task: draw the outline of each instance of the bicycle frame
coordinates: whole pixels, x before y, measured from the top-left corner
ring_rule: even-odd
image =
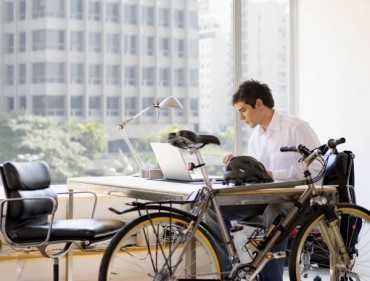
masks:
[[[189,201],[172,201],[171,203],[190,204],[194,204],[189,212],[185,211],[176,210],[173,212],[187,215],[191,215],[191,222],[188,228],[183,231],[183,235],[173,246],[170,256],[172,256],[176,248],[186,236],[186,240],[184,248],[177,257],[177,261],[171,270],[175,272],[180,261],[185,257],[188,247],[192,247],[191,242],[196,230],[201,226],[204,215],[211,203],[216,213],[216,219],[220,229],[223,244],[226,248],[228,258],[232,266],[231,272],[229,274],[230,278],[236,277],[239,270],[248,266],[249,270],[244,272],[243,280],[254,280],[262,270],[266,263],[272,259],[285,258],[285,252],[272,253],[271,250],[290,230],[298,224],[300,214],[304,211],[306,206],[310,205],[325,209],[325,220],[320,221],[320,227],[323,235],[328,244],[329,251],[336,253],[335,249],[339,246],[344,262],[343,266],[350,266],[351,262],[339,230],[337,224],[337,215],[334,207],[327,202],[326,198],[320,195],[317,191],[310,173],[308,169],[309,165],[321,154],[318,148],[302,161],[304,170],[305,180],[280,183],[261,184],[259,189],[271,187],[283,187],[306,184],[307,187],[288,214],[281,220],[276,222],[268,231],[264,238],[257,254],[250,263],[245,264],[241,264],[240,260],[231,236],[223,218],[222,212],[217,201],[217,196],[222,196],[223,193],[218,190],[213,189],[211,180],[208,176],[202,156],[199,148],[191,147],[187,150],[196,156],[197,162],[203,176],[205,184],[198,192],[195,198],[189,197]],[[167,200],[162,202],[138,203],[134,208],[120,212],[112,210],[120,214],[129,212],[134,210],[139,211],[144,209],[151,210],[162,210],[166,212],[171,212],[175,209],[171,207],[158,207],[158,204],[169,203]],[[166,265],[164,264],[161,270],[166,270]],[[337,260],[329,262],[337,264]],[[247,187],[237,187],[245,189]]]
[[[246,276],[246,280],[254,280],[269,260],[276,258],[281,258],[285,257],[285,252],[275,253],[270,252],[273,247],[291,227],[298,223],[298,218],[307,204],[325,208],[326,219],[328,223],[327,227],[324,221],[320,222],[321,231],[328,244],[330,252],[335,253],[335,246],[339,247],[341,253],[344,260],[345,266],[349,266],[351,262],[344,243],[337,225],[337,216],[334,212],[334,207],[328,204],[326,198],[319,195],[314,184],[312,177],[308,169],[309,165],[320,155],[320,151],[317,149],[302,161],[307,188],[302,194],[291,210],[281,222],[269,229],[268,233],[265,237],[266,244],[249,264],[250,268],[255,268],[250,275]],[[238,265],[240,261],[230,234],[224,221],[220,207],[217,202],[217,193],[212,188],[212,183],[207,174],[200,151],[196,148],[189,148],[188,151],[195,155],[205,181],[205,187],[207,195],[198,214],[199,216],[195,224],[197,226],[200,222],[210,201],[215,211],[217,222],[220,227],[222,239],[226,247],[230,262],[233,264],[233,270],[237,271],[239,267]]]

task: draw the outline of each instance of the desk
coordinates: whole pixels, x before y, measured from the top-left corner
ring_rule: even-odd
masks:
[[[71,191],[92,191],[98,193],[106,193],[111,194],[116,192],[125,197],[152,201],[163,200],[185,200],[193,191],[202,187],[204,183],[196,183],[178,182],[159,180],[151,180],[137,177],[125,176],[110,176],[106,177],[92,177],[68,178],[67,183],[67,188]],[[220,205],[256,204],[284,202],[291,202],[297,200],[305,189],[304,181],[292,181],[292,182],[256,184],[234,187],[230,187],[217,183],[212,186],[218,191],[217,200]],[[323,189],[329,200],[336,200],[337,191],[335,186],[325,186]],[[67,257],[67,275],[68,281],[72,280],[72,253],[70,252]],[[73,197],[70,195],[69,206],[67,216],[72,218],[73,210]]]
[[[153,201],[162,200],[185,200],[193,191],[202,187],[205,184],[201,182],[195,183],[179,182],[160,180],[151,180],[137,177],[125,176],[109,176],[105,177],[92,177],[68,178],[67,183],[67,188],[71,191],[93,191],[99,193],[106,193],[110,194],[116,192],[120,193],[124,197]],[[231,187],[226,186],[219,183],[214,184],[212,187],[218,191],[217,199],[220,205],[255,204],[286,202],[296,201],[305,189],[304,181],[293,181],[289,182],[278,182],[259,184],[250,184],[245,186]],[[333,186],[325,186],[324,190],[331,199],[335,199],[337,189]],[[69,202],[73,204],[73,200]]]

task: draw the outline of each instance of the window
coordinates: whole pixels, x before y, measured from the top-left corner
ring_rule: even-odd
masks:
[[[169,8],[159,8],[158,11],[158,25],[161,27],[169,27],[170,25],[170,12]]]
[[[83,18],[83,0],[70,0],[70,18],[73,19],[82,20]]]
[[[27,44],[26,39],[26,32],[19,32],[19,52],[26,52],[26,48]]]
[[[190,115],[194,116],[198,116],[199,108],[199,99],[195,98],[191,98],[189,102],[190,102]]]
[[[142,103],[143,101],[143,107],[146,108],[152,105],[153,105],[153,98],[143,98]],[[154,110],[148,110],[145,114],[145,116],[154,116],[155,112]]]
[[[137,112],[137,106],[138,108],[137,101],[137,97],[125,97],[125,107],[124,107],[126,115],[129,116],[134,116]]]
[[[124,78],[125,78],[124,82],[126,86],[127,85],[133,86],[137,85],[137,67],[135,66],[126,66],[125,69]]]
[[[6,97],[5,100],[6,101],[5,104],[5,111],[10,112],[15,110],[15,104],[14,97]]]
[[[64,0],[32,0],[32,17],[35,18],[51,17],[54,18],[63,18],[64,16],[64,6],[65,4]]]
[[[175,10],[174,13],[174,26],[178,28],[184,28],[185,26],[185,18],[184,11],[182,10]]]
[[[111,22],[118,23],[119,21],[119,15],[120,7],[118,3],[106,3],[106,20],[107,22]]]
[[[185,85],[185,70],[181,68],[179,69],[175,69],[175,85],[178,87],[184,87]]]
[[[26,110],[27,108],[27,97],[25,96],[20,96],[19,99],[19,109],[22,110]]]
[[[170,54],[170,43],[169,38],[165,38],[161,37],[163,38],[159,38],[159,53],[163,56],[168,57]]]
[[[107,33],[106,36],[106,51],[107,53],[111,53],[118,54],[120,51],[119,34],[111,33]]]
[[[119,97],[107,97],[107,116],[118,116],[119,114]]]
[[[26,0],[20,0],[19,3],[19,20],[21,20],[21,21],[26,19]]]
[[[154,67],[143,67],[142,72],[142,85],[147,86],[151,86],[155,85],[154,70],[155,70]]]
[[[5,52],[8,53],[14,53],[14,34],[8,33],[9,34],[5,34]]]
[[[89,13],[89,20],[94,21],[100,21],[101,17],[101,13],[100,2],[96,1],[89,1],[88,9]]]
[[[154,20],[155,22],[154,15],[154,8],[152,7],[142,7],[142,23],[143,25],[152,26],[154,25]]]
[[[75,31],[71,31],[70,36],[70,50],[73,51],[77,51],[82,52],[84,49],[84,43],[83,32],[81,31],[82,32]]]
[[[101,65],[97,64],[90,64],[89,67],[89,83],[92,84],[101,84]]]
[[[83,96],[71,96],[70,99],[71,106],[70,115],[73,116],[82,116],[83,114]]]
[[[84,83],[84,65],[81,63],[77,64],[71,64],[70,67],[71,67],[70,72],[70,83],[79,84],[80,84]]]
[[[13,85],[14,83],[14,65],[5,65],[5,82],[4,80],[5,85]]]
[[[26,74],[27,74],[26,69],[26,64],[19,64],[18,75],[19,73],[19,84],[25,84],[27,83],[26,78],[27,77]]]
[[[190,69],[190,86],[196,88],[198,88],[199,84],[199,74],[198,69]]]
[[[89,51],[92,52],[101,52],[102,47],[101,44],[101,33],[97,32],[89,32]]]
[[[60,95],[61,96],[34,96],[32,97],[33,111],[35,114],[39,114],[45,116],[63,116],[65,111],[65,109],[64,96]]]
[[[159,68],[159,86],[165,87],[169,87],[170,85],[170,68]]]
[[[136,55],[137,49],[137,37],[134,35],[125,35],[124,40],[124,53],[127,54]]]
[[[145,36],[143,40],[143,54],[149,56],[153,56],[155,52],[154,49],[154,37],[152,36]]]
[[[36,84],[41,83],[65,83],[65,78],[64,63],[33,63],[32,66],[32,83]]]
[[[99,96],[90,96],[89,99],[89,116],[96,116],[94,117],[100,116],[101,112],[101,97]]]
[[[289,109],[290,79],[290,45],[289,40],[286,36],[289,32],[290,25],[289,16],[289,0],[280,1],[274,0],[275,1],[261,2],[248,0],[243,2],[242,31],[242,45],[241,49],[243,58],[242,69],[242,80],[252,77],[269,85],[275,101],[275,106],[276,110],[282,113],[289,113]],[[250,131],[246,126],[242,126],[242,139],[248,139]],[[242,149],[246,149],[246,142],[244,142]],[[274,40],[270,40],[273,36]]]
[[[7,22],[13,22],[14,20],[14,3],[10,2],[6,2],[5,5],[5,12],[4,10],[5,14],[4,21]]]
[[[43,50],[64,50],[65,46],[64,31],[58,30],[35,30],[37,31],[32,31],[32,48],[34,51]]]
[[[185,43],[184,39],[174,39],[174,44],[176,52],[177,57],[183,58],[184,56],[185,58]]]
[[[124,23],[127,24],[137,24],[137,6],[135,5],[130,5],[126,4],[125,6],[124,4]]]
[[[111,85],[118,85],[120,82],[120,66],[118,65],[107,65],[106,82],[106,84]]]
[[[64,116],[65,112],[65,105],[64,98],[66,98],[62,95],[58,96],[46,96],[46,115],[49,116]]]
[[[183,102],[184,110],[159,110],[160,115],[168,114],[164,119],[146,118],[148,122],[164,129],[171,123],[176,123],[180,126],[223,137],[223,132],[231,132],[228,138],[232,138],[235,112],[229,100],[234,91],[234,77],[243,80],[250,77],[266,82],[272,89],[275,99],[276,109],[284,113],[290,111],[289,102],[290,83],[289,0],[272,0],[266,1],[242,0],[241,14],[242,29],[236,28],[242,32],[242,56],[235,56],[243,63],[240,76],[233,73],[234,67],[232,0],[162,0],[158,1],[112,0],[2,0],[0,5],[2,29],[2,55],[1,82],[3,86],[2,109],[6,108],[5,97],[14,95],[15,109],[19,109],[19,96],[27,97],[28,110],[32,110],[33,96],[38,95],[38,101],[43,104],[43,115],[47,113],[47,96],[65,96],[65,118],[98,120],[107,128],[112,121],[127,116],[133,116],[143,108],[144,97],[152,102],[158,97],[175,96]],[[130,137],[140,139],[141,135],[136,129],[137,121],[130,125]],[[228,151],[234,149],[234,140],[220,139]],[[242,125],[242,131],[247,135],[247,126]],[[110,114],[112,118],[104,119],[102,114]],[[115,103],[119,108],[110,107],[107,103]],[[249,136],[242,135],[244,145]],[[118,103],[114,102],[117,95]]]

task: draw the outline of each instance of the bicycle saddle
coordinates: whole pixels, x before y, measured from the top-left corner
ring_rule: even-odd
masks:
[[[168,142],[172,145],[176,147],[184,149],[191,148],[197,148],[199,149],[203,147],[208,144],[213,144],[220,145],[220,141],[219,140],[216,136],[208,135],[201,135],[191,131],[187,130],[181,130],[177,132],[168,133]]]

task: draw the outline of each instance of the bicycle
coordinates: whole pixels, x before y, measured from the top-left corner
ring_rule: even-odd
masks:
[[[271,248],[290,234],[294,229],[298,229],[289,254],[289,275],[291,280],[366,280],[370,275],[369,233],[370,227],[370,212],[361,206],[350,204],[340,204],[327,200],[314,183],[323,177],[323,173],[313,179],[308,168],[313,161],[318,160],[325,167],[324,155],[330,150],[334,150],[345,139],[331,140],[326,144],[309,151],[305,146],[283,147],[280,151],[295,151],[302,155],[301,161],[304,171],[305,180],[280,183],[268,183],[226,188],[241,190],[245,188],[269,188],[305,184],[307,187],[286,217],[279,217],[262,237],[246,237],[246,243],[252,243],[256,246],[250,263],[241,263],[231,235],[224,222],[216,197],[220,195],[220,191],[212,188],[212,181],[207,175],[200,149],[209,144],[221,145],[217,137],[208,135],[199,135],[190,131],[183,130],[169,134],[169,142],[174,146],[185,149],[196,156],[197,164],[190,167],[200,169],[204,178],[205,185],[197,191],[192,193],[186,201],[162,201],[142,203],[132,202],[132,207],[126,211],[110,210],[118,214],[134,211],[138,213],[138,218],[125,225],[115,236],[107,247],[102,259],[99,272],[99,280],[151,280],[158,281],[183,280],[259,280],[259,273],[269,260],[286,257],[285,252],[272,253]],[[213,205],[222,235],[222,242],[218,240],[209,229],[203,218],[209,204]],[[304,223],[300,223],[304,215]]]

